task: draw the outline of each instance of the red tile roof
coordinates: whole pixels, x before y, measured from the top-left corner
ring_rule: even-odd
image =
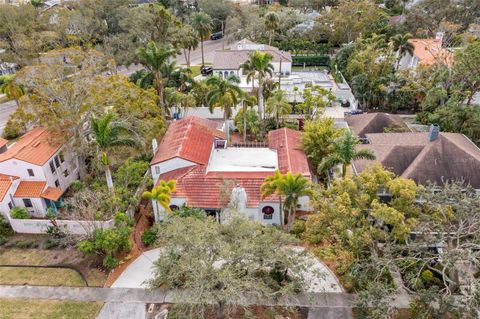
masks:
[[[5,147],[3,146],[7,145],[8,142],[9,141],[0,137],[0,148]]]
[[[0,162],[2,162],[13,158],[37,165],[43,165],[57,152],[62,145],[56,136],[43,128],[38,127],[30,131],[24,135],[4,153],[0,154]]]
[[[41,197],[47,199],[55,201],[58,201],[61,196],[62,196],[63,192],[60,188],[47,187],[43,192],[41,195]]]
[[[7,175],[3,174],[0,174],[0,203],[4,199],[8,191],[12,185],[13,180],[15,180],[19,178],[20,177]]]
[[[453,54],[446,49],[442,48],[442,39],[412,39],[408,41],[414,45],[414,55],[419,58],[419,63],[425,65],[430,65],[434,64],[438,60],[439,60],[450,65],[453,59]]]
[[[168,129],[160,144],[151,164],[156,164],[177,157],[199,164],[207,164],[209,159],[212,146],[215,138],[225,139],[225,133],[217,129],[217,122],[212,121],[192,116],[173,122]]]
[[[41,196],[46,185],[46,181],[21,181],[18,186],[16,191],[13,197],[30,198],[41,198]]]
[[[206,173],[206,166],[202,165],[178,170],[177,179],[176,192],[172,193],[172,197],[185,198],[187,206],[209,209],[224,208],[228,205],[232,188],[226,189],[226,185],[234,186],[237,184],[244,188],[247,194],[247,207],[257,207],[261,201],[260,187],[264,181],[265,177],[273,174],[269,173],[260,173],[256,172],[248,173],[226,173],[222,172]],[[265,201],[277,201],[276,196],[271,196]],[[168,173],[160,176],[160,180],[165,178]],[[233,181],[227,185],[225,181]]]
[[[301,148],[301,132],[287,128],[281,128],[283,129],[274,130],[269,132],[268,137],[269,147],[273,149],[277,150],[279,169],[281,173],[291,172],[294,173],[300,173],[310,178],[311,173],[307,157],[303,150]]]

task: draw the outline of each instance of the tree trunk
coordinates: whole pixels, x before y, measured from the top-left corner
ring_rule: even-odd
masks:
[[[246,143],[246,139],[247,123],[247,117],[246,113],[247,109],[245,105],[243,105],[243,142]],[[243,100],[242,103],[243,104],[244,104]]]
[[[204,60],[204,52],[203,39],[201,39],[201,47],[202,63],[202,67],[205,65]]]
[[[342,164],[342,177],[345,178],[346,176],[347,168],[347,164]]]
[[[217,309],[216,318],[219,319],[224,319],[225,317],[225,302],[219,302],[217,305]]]
[[[263,80],[260,80],[259,78],[258,85],[259,83],[258,94],[258,108],[259,120],[262,121],[263,119],[263,110],[264,106],[263,95]]]
[[[113,182],[111,173],[109,165],[105,165],[105,171],[107,186],[110,191],[113,191]]]

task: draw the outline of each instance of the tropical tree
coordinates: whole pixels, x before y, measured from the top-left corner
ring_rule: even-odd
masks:
[[[406,34],[398,34],[394,35],[391,39],[392,46],[394,51],[397,52],[398,56],[397,57],[396,68],[398,71],[400,61],[407,53],[413,56],[414,49],[414,45],[409,41],[412,37],[413,36],[409,33],[404,33]]]
[[[150,191],[145,191],[142,195],[143,197],[154,201],[157,208],[157,212],[159,212],[159,205],[163,207],[166,212],[171,212],[170,206],[171,194],[173,192],[176,190],[176,181],[174,180],[164,181],[166,180],[160,180],[156,186]]]
[[[311,184],[309,180],[301,174],[293,174],[289,172],[282,174],[280,172],[276,171],[274,175],[266,178],[264,182],[261,186],[262,197],[265,198],[275,193],[280,199],[280,206],[282,206],[282,196],[284,200],[283,208],[284,218],[283,218],[287,225],[287,229],[290,230],[296,218],[297,204],[298,206],[300,197],[311,195]]]
[[[283,207],[282,203],[283,199],[283,195],[280,190],[279,184],[281,181],[283,177],[279,170],[276,170],[274,174],[274,175],[266,177],[260,188],[262,199],[264,199],[270,196],[275,194],[278,197],[279,201],[279,206],[281,214],[280,219],[283,227],[284,224]]]
[[[159,47],[153,42],[149,42],[145,48],[140,48],[137,53],[142,62],[148,70],[152,73],[154,78],[154,82],[159,98],[159,102],[161,106],[164,106],[164,77],[162,73],[162,70],[168,62],[169,58],[175,54],[175,50],[169,45]]]
[[[8,77],[4,77],[3,79],[3,83],[0,87],[0,92],[6,95],[8,99],[13,99],[16,103],[18,107],[19,105],[19,98],[25,94],[25,90],[23,85],[16,83],[15,78],[15,76],[10,76]]]
[[[191,55],[191,51],[196,49],[198,47],[199,41],[199,40],[192,26],[188,25],[184,25],[179,31],[181,37],[180,40],[180,47],[182,48],[187,67],[189,68],[191,59],[190,60]]]
[[[342,177],[345,178],[346,174],[347,166],[351,164],[353,161],[361,159],[373,160],[377,159],[373,151],[369,149],[365,149],[357,150],[356,146],[360,142],[353,135],[350,131],[346,131],[343,136],[343,137],[333,142],[333,153],[331,154],[320,162],[318,171],[325,172],[337,165],[342,165]]]
[[[222,107],[224,114],[224,127],[226,132],[227,138],[227,144],[229,141],[229,125],[228,121],[232,113],[232,109],[237,105],[238,101],[238,97],[242,92],[238,85],[240,82],[239,78],[233,75],[232,75],[225,79],[214,76],[210,77],[207,81],[207,84],[212,87],[207,96],[208,104],[211,112],[213,112],[213,108],[218,107]]]
[[[195,13],[192,19],[192,24],[193,28],[197,31],[201,46],[202,62],[202,66],[206,65],[205,64],[204,57],[204,42],[207,38],[211,32],[213,27],[211,17],[207,14],[203,12],[197,12],[199,13]]]
[[[122,122],[115,121],[115,117],[113,113],[108,113],[98,118],[93,117],[90,122],[89,136],[96,145],[97,149],[97,152],[100,156],[101,163],[103,164],[108,188],[113,191],[113,182],[110,167],[109,159],[107,153],[108,149],[115,147],[122,146],[135,147],[139,145],[137,139],[131,137],[133,132]]]
[[[264,120],[264,104],[263,87],[265,79],[269,76],[272,77],[273,75],[274,68],[271,62],[273,59],[273,57],[270,53],[257,51],[250,55],[249,59],[242,65],[242,69],[248,70],[247,78],[250,74],[250,78],[256,77],[258,81],[258,89],[257,93],[258,111],[260,120]]]
[[[266,107],[266,113],[270,114],[275,116],[276,122],[276,126],[278,129],[280,120],[281,118],[283,123],[283,117],[291,113],[292,108],[286,97],[285,92],[280,90],[274,92],[272,96],[267,100]]]
[[[252,107],[256,104],[257,100],[255,96],[250,95],[242,90],[241,97],[241,101],[243,120],[243,140],[244,144],[246,141],[247,121],[247,109],[248,107]]]
[[[269,45],[271,45],[272,39],[275,32],[279,27],[279,17],[277,13],[272,11],[268,12],[265,16],[265,27],[269,33]]]

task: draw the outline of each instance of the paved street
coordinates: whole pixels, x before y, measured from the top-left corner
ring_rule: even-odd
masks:
[[[223,49],[223,39],[213,41],[209,40],[204,42],[204,47],[205,63],[213,63],[214,51]],[[196,50],[192,51],[190,57],[191,61],[191,65],[201,65],[201,49],[200,44]],[[185,58],[182,51],[180,55],[177,55],[177,64],[186,64]],[[225,48],[229,48],[229,45],[225,39]]]
[[[9,101],[4,103],[0,104],[0,137],[3,133],[3,131],[9,118],[12,113],[14,113],[17,107],[15,102],[13,101]]]

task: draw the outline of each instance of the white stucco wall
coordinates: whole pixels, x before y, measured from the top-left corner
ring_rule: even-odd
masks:
[[[8,175],[16,176],[23,180],[45,180],[45,176],[44,171],[41,166],[35,165],[30,163],[15,159],[10,159],[0,163],[0,173]],[[32,169],[34,173],[33,177],[29,176],[27,169]]]
[[[154,212],[154,216],[155,222],[159,222],[164,220],[166,217],[167,212],[165,210],[162,206],[158,205],[157,205],[156,201],[152,201],[153,210]],[[186,204],[186,200],[183,198],[178,198],[172,197],[170,201],[170,205],[175,205],[179,207],[181,207]]]
[[[64,152],[64,162],[57,168],[54,161],[55,168],[55,172],[52,174],[49,162],[55,159],[54,158],[60,154],[61,150],[58,152],[44,164],[42,168],[44,173],[45,179],[47,183],[47,186],[56,187],[54,182],[58,179],[60,185],[59,187],[64,191],[70,186],[72,182],[78,179],[79,165],[77,157],[71,156],[73,155],[66,152]],[[66,169],[68,171],[68,175],[66,178],[63,174]]]
[[[176,157],[175,158],[159,163],[155,164],[151,166],[151,171],[154,184],[156,184],[160,175],[177,169],[197,165],[196,163],[192,162]]]
[[[33,217],[43,217],[46,215],[47,207],[44,199],[42,198],[30,198],[30,199],[32,203],[33,207],[31,207],[27,208],[27,210],[31,215]],[[23,198],[18,197],[14,197],[14,203],[16,207],[25,207],[23,200]]]

